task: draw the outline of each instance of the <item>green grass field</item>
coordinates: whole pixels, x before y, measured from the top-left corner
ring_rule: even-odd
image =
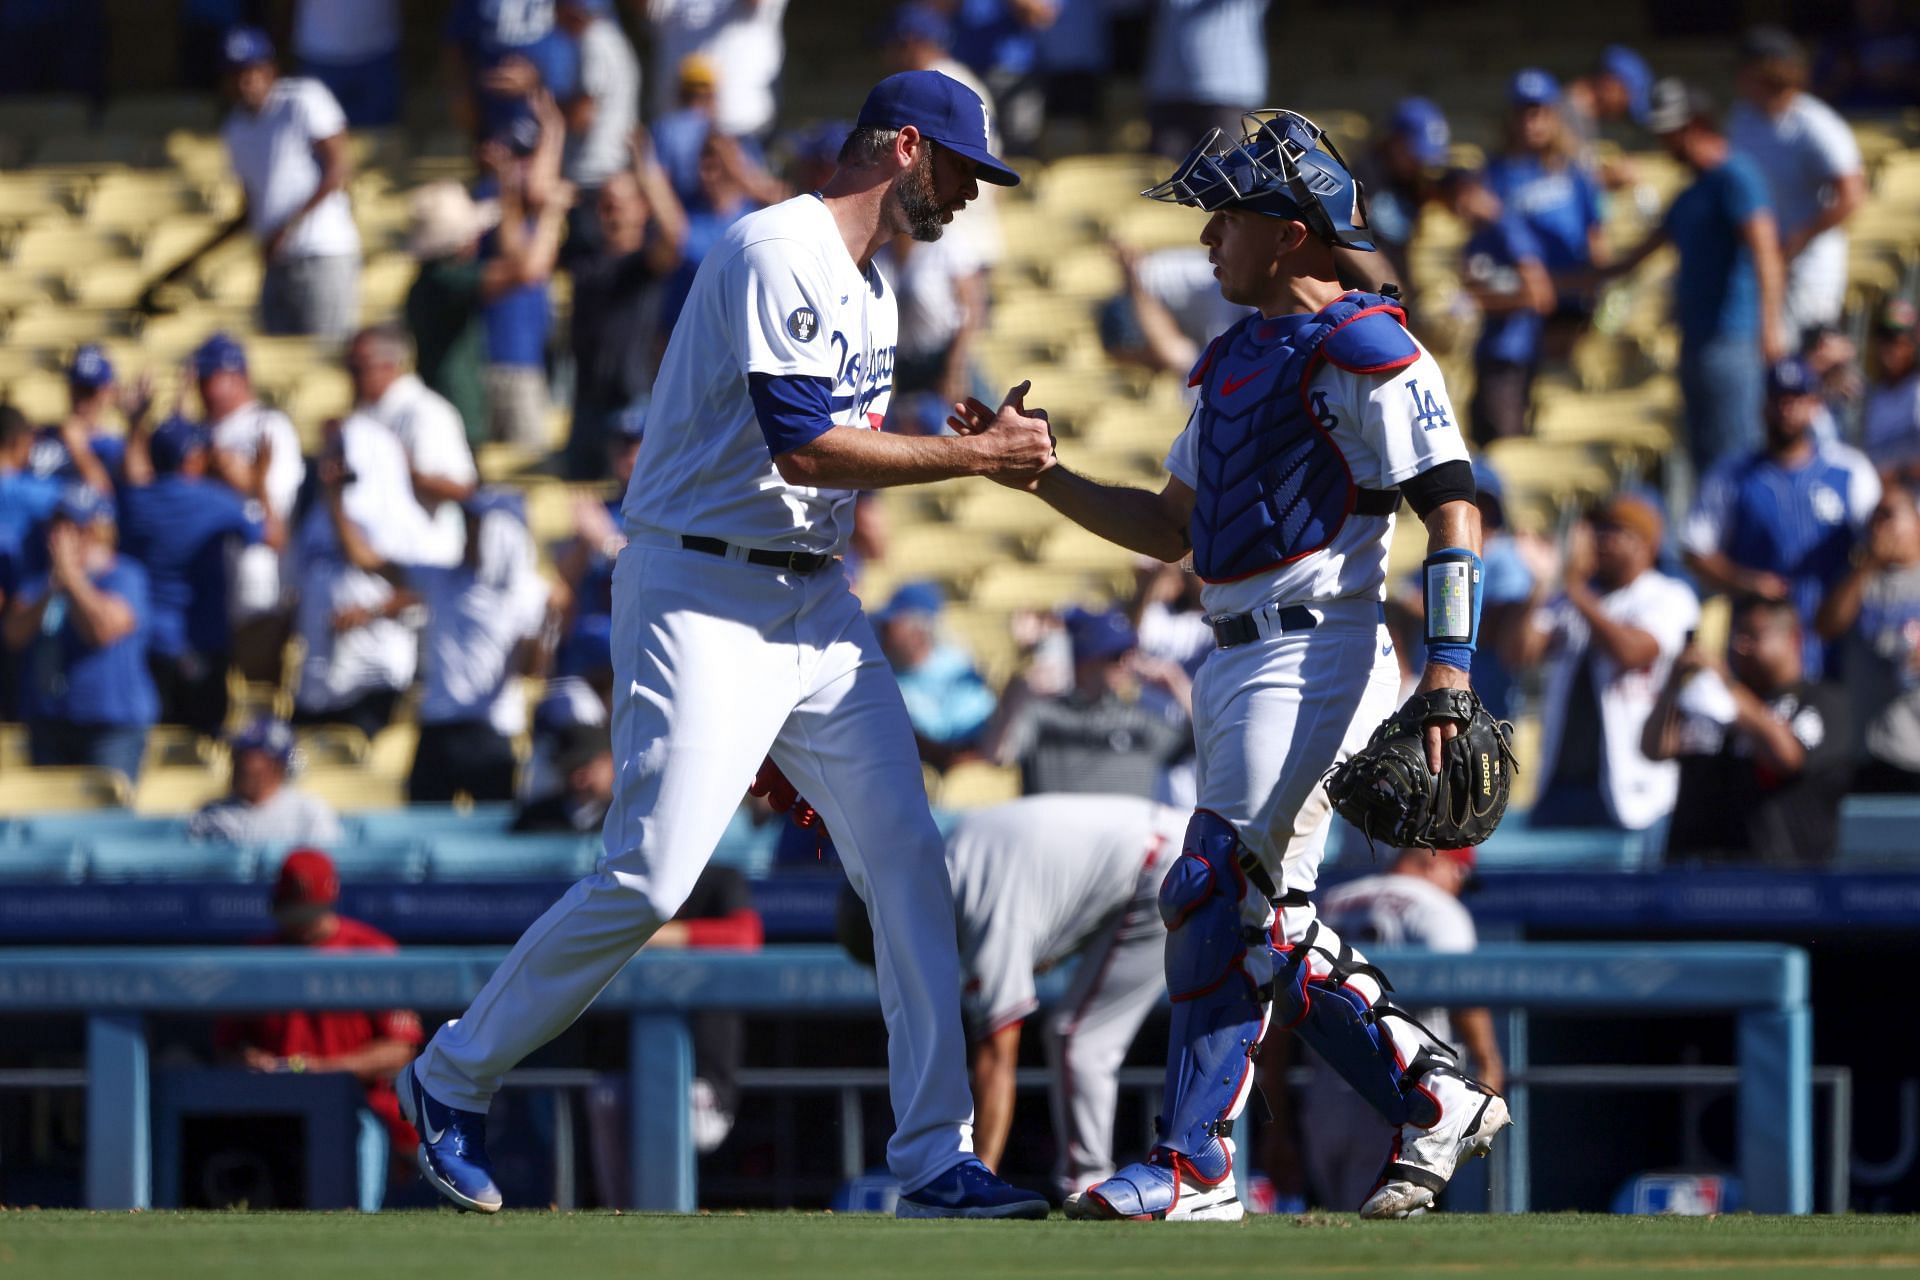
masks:
[[[1110,1278],[1276,1280],[1318,1275],[1405,1280],[1452,1276],[1705,1277],[1793,1277],[1857,1270],[1920,1276],[1920,1219],[1896,1217],[1659,1219],[1575,1215],[1463,1216],[1368,1224],[1346,1215],[1264,1218],[1240,1224],[902,1223],[877,1218],[791,1214],[667,1216],[512,1213],[489,1219],[453,1214],[126,1213],[0,1211],[0,1277],[107,1280],[178,1276],[186,1280],[437,1277],[443,1280],[596,1280],[600,1277],[666,1276],[745,1280],[936,1280],[1023,1276],[1041,1280],[1106,1280]]]

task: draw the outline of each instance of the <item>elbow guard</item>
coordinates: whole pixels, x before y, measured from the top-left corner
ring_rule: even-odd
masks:
[[[1478,554],[1464,548],[1447,548],[1430,554],[1423,564],[1425,640],[1429,660],[1469,672],[1477,642],[1482,600],[1483,562]]]

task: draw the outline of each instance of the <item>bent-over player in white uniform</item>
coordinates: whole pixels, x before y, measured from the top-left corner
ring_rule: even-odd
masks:
[[[1019,414],[1016,392],[998,424],[971,438],[901,438],[877,432],[891,389],[896,327],[895,295],[871,260],[898,233],[932,241],[985,180],[1009,186],[1018,178],[987,150],[987,113],[976,95],[935,72],[891,76],[871,91],[828,187],[742,218],[702,263],[667,349],[623,513],[628,542],[613,572],[613,741],[617,778],[600,865],[531,926],[462,1017],[442,1027],[400,1084],[403,1105],[421,1133],[420,1165],[440,1194],[462,1207],[491,1213],[501,1205],[483,1146],[484,1116],[505,1072],[572,1022],[685,899],[765,756],[770,756],[826,817],[875,927],[896,1125],[888,1159],[903,1188],[901,1216],[1045,1216],[1045,1197],[1007,1187],[973,1158],[952,906],[940,835],[928,811],[912,730],[897,686],[838,559],[850,527],[856,490],[971,475],[1030,480],[1053,460],[1047,424]]]
[[[1258,112],[1244,140],[1211,133],[1152,196],[1199,207],[1211,214],[1201,235],[1228,301],[1258,309],[1211,343],[1190,378],[1199,399],[1167,462],[1172,477],[1159,494],[1095,482],[1058,467],[1022,484],[1074,521],[1121,545],[1172,563],[1191,553],[1218,644],[1194,680],[1197,807],[1159,900],[1169,931],[1165,969],[1174,1010],[1160,1139],[1148,1157],[1067,1204],[1076,1217],[1238,1218],[1230,1127],[1244,1105],[1270,1015],[1294,1028],[1397,1128],[1394,1146],[1363,1215],[1405,1216],[1429,1205],[1463,1156],[1483,1153],[1508,1116],[1500,1098],[1462,1073],[1452,1051],[1393,1007],[1380,974],[1316,919],[1310,903],[1332,811],[1321,779],[1392,711],[1399,678],[1382,610],[1389,539],[1403,494],[1428,528],[1428,662],[1420,688],[1467,688],[1478,613],[1480,532],[1471,469],[1438,366],[1410,335],[1393,297],[1343,291],[1336,270],[1336,246],[1367,251],[1360,188],[1319,128],[1292,112]],[[977,401],[955,407],[957,430],[992,430],[996,415]],[[1429,762],[1437,773],[1450,724],[1427,726]]]
[[[1035,977],[1075,956],[1078,961],[1068,992],[1043,1021],[1053,1125],[1057,1141],[1056,1184],[1062,1196],[1110,1176],[1119,1069],[1141,1024],[1162,996],[1165,930],[1155,905],[1159,887],[1179,851],[1186,813],[1133,795],[1051,794],[1030,797],[966,814],[947,836],[947,862],[953,890],[963,983],[963,1008],[971,1043],[976,1152],[989,1167],[998,1168],[1013,1117],[1017,1060],[1023,1025],[1039,1007]],[[856,960],[873,963],[872,936],[862,904],[849,891],[839,906],[839,938]]]

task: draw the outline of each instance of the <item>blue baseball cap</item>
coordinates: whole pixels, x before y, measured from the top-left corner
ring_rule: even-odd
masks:
[[[921,41],[935,44],[944,49],[950,47],[952,36],[952,24],[945,14],[929,5],[921,3],[912,3],[899,6],[882,33],[882,43]]]
[[[1654,76],[1648,63],[1634,50],[1623,45],[1609,45],[1601,54],[1600,67],[1602,72],[1620,82],[1628,96],[1628,112],[1631,119],[1644,127],[1649,113]]]
[[[614,420],[615,433],[622,439],[629,442],[637,441],[643,437],[649,410],[649,401],[641,400],[631,404],[619,411]]]
[[[274,47],[266,32],[257,27],[239,26],[228,30],[222,41],[221,53],[224,65],[230,72],[259,63],[272,61],[275,55]]]
[[[1407,140],[1418,163],[1424,166],[1437,166],[1446,160],[1451,137],[1448,121],[1439,107],[1429,99],[1422,97],[1408,97],[1396,105],[1389,123],[1388,134]]]
[[[1098,612],[1074,609],[1067,614],[1065,620],[1075,662],[1116,658],[1138,647],[1136,633],[1123,612],[1117,609]]]
[[[868,95],[857,120],[856,127],[883,129],[916,128],[923,136],[975,162],[978,180],[1000,186],[1016,186],[1020,176],[991,152],[988,145],[989,121],[987,108],[974,91],[938,71],[920,70],[897,73],[879,82]]]
[[[944,594],[938,585],[930,581],[918,581],[905,584],[899,587],[874,620],[880,622],[887,622],[907,614],[938,614],[945,605]]]
[[[1522,70],[1516,74],[1511,84],[1509,94],[1510,104],[1517,107],[1545,105],[1557,105],[1561,97],[1560,85],[1553,75],[1541,68],[1531,67]]]
[[[287,723],[271,716],[258,716],[233,735],[229,742],[230,751],[236,754],[245,751],[260,751],[271,755],[285,767],[291,765],[296,744],[294,731]]]
[[[87,392],[94,392],[115,382],[115,370],[101,347],[96,344],[87,344],[80,347],[74,354],[67,371],[68,381],[72,388]]]
[[[1814,396],[1820,393],[1819,380],[1810,367],[1798,357],[1790,357],[1774,363],[1767,371],[1767,390],[1769,395],[1775,397],[1798,396]]]
[[[196,377],[203,380],[221,372],[247,373],[248,365],[245,350],[239,342],[226,332],[217,332],[206,340],[193,354],[192,361]]]
[[[206,427],[180,415],[170,417],[155,429],[149,440],[149,451],[153,467],[158,473],[177,473],[189,456],[210,446],[211,437]]]
[[[87,484],[73,484],[64,488],[53,509],[52,517],[85,526],[113,519],[113,508],[107,498]]]

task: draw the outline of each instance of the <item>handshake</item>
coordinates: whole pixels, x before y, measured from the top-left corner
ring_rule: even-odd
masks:
[[[1042,475],[1056,464],[1055,438],[1045,409],[1025,407],[1024,398],[1032,386],[1028,380],[1011,388],[997,411],[974,397],[954,404],[946,425],[974,447],[979,468],[977,473],[1009,487],[1030,492],[1036,489]]]

